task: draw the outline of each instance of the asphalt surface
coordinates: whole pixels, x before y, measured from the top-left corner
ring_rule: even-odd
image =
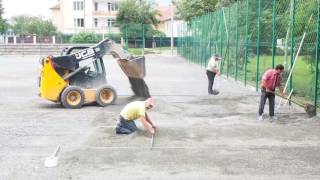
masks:
[[[115,105],[104,107],[89,105],[77,110],[64,109],[60,105],[45,100],[38,97],[37,77],[39,72],[38,56],[0,56],[0,179],[30,179],[34,180],[53,179],[190,179],[266,179],[270,180],[281,179],[320,179],[320,123],[318,118],[308,118],[301,108],[295,106],[290,109],[286,105],[280,109],[277,121],[270,123],[267,115],[262,123],[257,120],[259,93],[231,79],[220,78],[220,94],[216,96],[207,95],[207,81],[204,68],[187,62],[181,58],[168,55],[148,55],[146,59],[147,73],[146,82],[156,100],[156,107],[150,110],[150,116],[157,128],[154,140],[154,147],[150,149],[151,136],[138,124],[140,131],[130,135],[116,135],[114,129],[117,115],[127,103],[137,99],[132,96],[129,83],[115,61],[109,57],[105,58],[108,82],[117,90],[118,98]],[[62,146],[57,167],[44,168],[44,160],[54,152],[57,146]]]

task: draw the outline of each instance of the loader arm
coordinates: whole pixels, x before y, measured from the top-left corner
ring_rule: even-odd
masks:
[[[72,52],[71,47],[66,54],[58,57],[53,57],[53,62],[56,67],[68,70],[73,72],[63,78],[68,79],[77,74],[80,70],[85,67],[79,67],[79,62],[90,58],[94,61],[98,59],[102,59],[104,55],[110,54],[117,60],[119,65],[128,78],[132,89],[136,96],[147,98],[150,97],[149,90],[143,78],[144,78],[146,74],[145,65],[145,57],[143,56],[138,57],[134,57],[120,46],[113,41],[108,39],[105,39],[94,46],[86,48],[82,46],[79,46],[80,51],[72,54],[69,54]]]

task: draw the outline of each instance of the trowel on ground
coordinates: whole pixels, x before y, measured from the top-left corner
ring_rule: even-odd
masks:
[[[49,167],[49,168],[57,166],[58,162],[58,155],[61,149],[60,146],[58,146],[54,153],[50,156],[45,159],[44,165],[45,167]]]

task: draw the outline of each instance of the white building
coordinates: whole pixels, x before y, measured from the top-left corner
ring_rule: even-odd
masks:
[[[57,27],[59,31],[65,34],[72,34],[83,31],[99,33],[119,33],[118,28],[114,27],[114,24],[116,17],[120,0],[59,0],[59,3],[55,6],[51,8],[52,14],[52,21]]]
[[[183,26],[187,23],[184,21],[176,19],[175,14],[177,10],[174,6],[160,6],[156,8],[160,14],[161,16],[158,17],[158,19],[160,22],[160,23],[157,28],[160,31],[165,33],[166,37],[171,37],[171,36],[175,37],[179,37],[181,33],[179,28]]]

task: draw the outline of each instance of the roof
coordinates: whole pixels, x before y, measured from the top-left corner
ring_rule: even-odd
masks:
[[[156,10],[160,13],[161,16],[159,16],[158,14],[157,19],[162,22],[165,21],[166,21],[171,19],[171,8],[173,8],[173,13],[175,14],[177,10],[175,6],[171,7],[173,6],[159,6],[155,8],[157,9]]]
[[[60,3],[50,8],[51,9],[60,9]]]

